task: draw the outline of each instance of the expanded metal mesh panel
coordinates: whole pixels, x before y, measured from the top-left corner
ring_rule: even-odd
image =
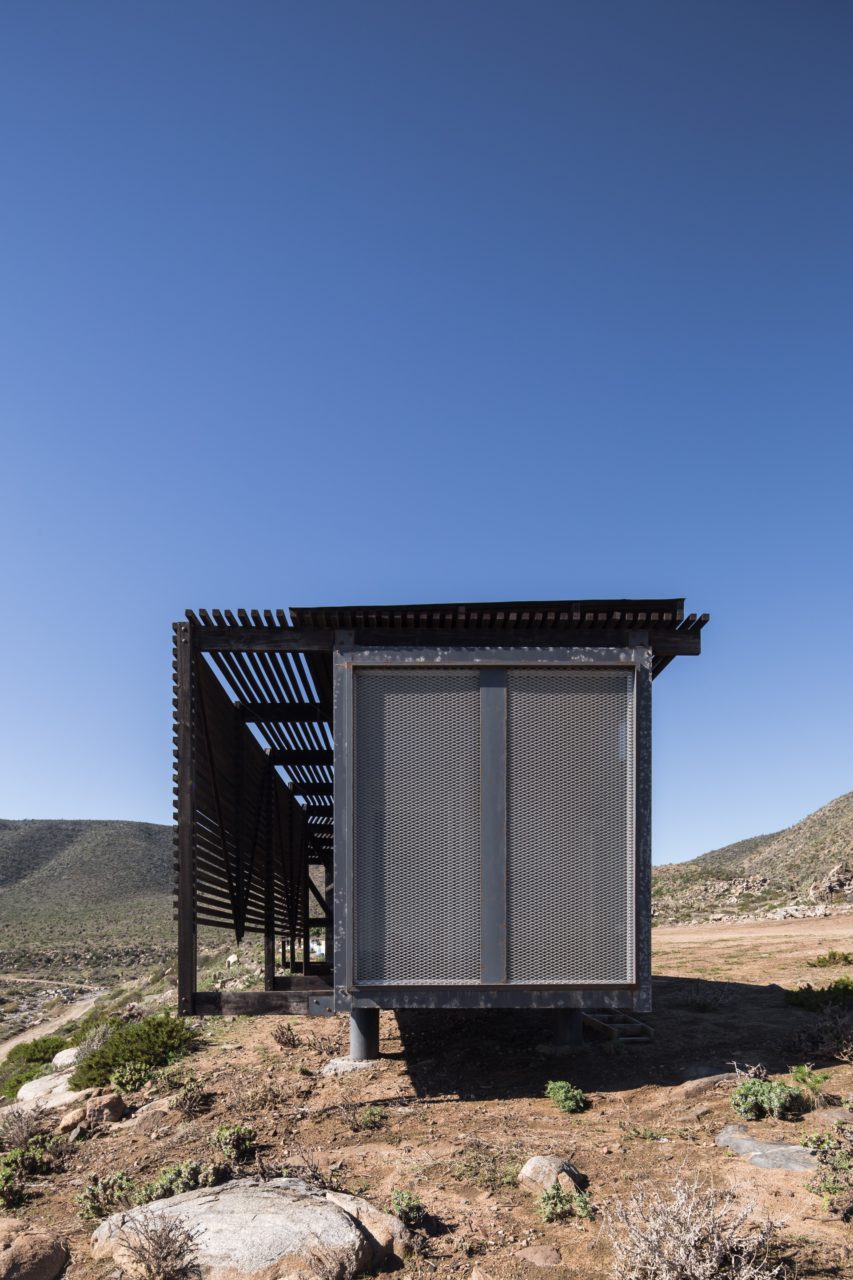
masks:
[[[633,672],[523,669],[508,672],[508,981],[529,984],[624,984],[634,981],[634,774]]]
[[[480,875],[479,679],[476,670],[383,669],[357,671],[354,680],[354,868],[355,978],[360,984],[454,985],[479,981]]]

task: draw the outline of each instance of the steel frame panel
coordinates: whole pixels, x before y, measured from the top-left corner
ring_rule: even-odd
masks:
[[[558,1008],[599,1007],[651,1011],[651,689],[653,652],[649,646],[497,646],[486,648],[455,646],[372,648],[354,646],[351,634],[337,633],[334,654],[334,687],[335,786],[334,805],[334,974],[336,1011],[358,1008]],[[506,841],[499,838],[501,820],[505,829],[506,815],[499,802],[486,820],[493,828],[489,846],[482,851],[483,876],[482,931],[492,929],[481,959],[481,986],[357,986],[354,981],[353,869],[354,847],[353,671],[358,667],[443,666],[475,666],[495,669],[481,686],[481,748],[494,764],[506,753],[506,683],[500,679],[500,668],[547,666],[634,668],[635,754],[634,792],[635,982],[610,986],[585,986],[505,983],[504,958],[497,955],[502,918],[505,931],[505,907],[497,897],[505,877]],[[483,770],[483,800],[493,804],[494,770]],[[494,859],[503,850],[503,869]],[[502,696],[504,713],[502,730],[500,710]]]

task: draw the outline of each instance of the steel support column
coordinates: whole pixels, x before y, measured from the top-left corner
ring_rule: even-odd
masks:
[[[579,1046],[583,1040],[583,1014],[581,1009],[577,1008],[555,1009],[553,1014],[555,1034],[553,1039],[558,1046]]]
[[[350,1014],[350,1058],[354,1061],[372,1060],[379,1057],[379,1010],[375,1008],[361,1008],[353,1007]]]

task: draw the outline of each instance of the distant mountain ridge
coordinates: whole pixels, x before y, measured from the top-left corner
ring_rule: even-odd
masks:
[[[79,948],[114,954],[146,951],[149,946],[162,947],[171,935],[171,893],[172,827],[167,825],[110,820],[0,820],[0,965],[22,950],[31,955]]]
[[[713,918],[747,918],[751,916],[820,914],[821,909],[853,904],[853,792],[843,794],[790,827],[774,833],[752,837],[702,855],[688,862],[657,867],[653,870],[653,903],[655,919],[658,923]]]

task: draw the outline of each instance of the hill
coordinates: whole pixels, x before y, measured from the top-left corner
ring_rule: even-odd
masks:
[[[716,916],[739,918],[765,916],[775,911],[790,914],[818,913],[826,905],[853,904],[853,792],[840,796],[792,826],[778,832],[752,837],[704,854],[689,862],[656,867],[653,874],[653,903],[656,922],[679,922]]]
[[[172,828],[166,825],[132,822],[72,820],[0,820],[0,969],[49,968],[66,959],[97,968],[97,957],[119,967],[161,958],[171,935],[171,890]]]

